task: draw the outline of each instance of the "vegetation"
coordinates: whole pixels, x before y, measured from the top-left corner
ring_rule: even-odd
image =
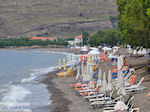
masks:
[[[83,40],[82,44],[84,45],[88,45],[87,44],[90,34],[89,33],[84,31],[82,35],[83,35]]]
[[[121,34],[118,30],[114,29],[111,29],[106,31],[102,30],[98,31],[98,32],[91,36],[89,40],[89,44],[92,46],[97,46],[101,45],[106,44],[110,46],[119,45],[122,43],[124,43],[123,38]]]
[[[150,47],[150,0],[117,0],[118,10],[119,12],[118,16],[119,20],[118,24],[118,28],[121,32],[125,39],[126,43],[128,43],[132,45],[133,47],[136,46]]]
[[[46,40],[42,41],[44,40],[31,40],[28,38],[21,38],[15,39],[9,38],[11,39],[0,39],[0,46],[1,48],[9,46],[17,46],[15,47],[23,46],[27,46],[38,45],[42,46],[55,45],[62,45],[67,46],[68,44],[69,43],[62,40],[54,41]]]
[[[114,16],[110,16],[110,20],[114,29],[115,27],[116,29],[118,18]]]

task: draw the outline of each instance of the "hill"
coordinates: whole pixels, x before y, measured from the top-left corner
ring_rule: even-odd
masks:
[[[111,16],[115,16],[117,15],[116,4],[115,0],[0,0],[0,37],[12,37],[33,36],[38,35],[47,36],[64,37],[68,37],[76,35],[81,33],[83,30],[91,33],[95,32],[100,29],[107,29],[112,27],[110,20],[109,22],[109,17]]]

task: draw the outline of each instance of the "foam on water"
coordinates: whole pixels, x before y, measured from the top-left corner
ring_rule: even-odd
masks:
[[[21,83],[27,83],[33,81],[35,78],[36,80],[36,77],[40,76],[38,75],[43,75],[53,71],[57,69],[58,67],[57,65],[56,67],[52,67],[44,68],[35,69],[31,70],[33,72],[29,75],[31,76],[27,78],[23,78],[21,81]]]
[[[37,76],[32,76],[28,78],[23,78],[21,81],[21,83],[26,83],[31,81],[35,79],[36,77]]]
[[[6,94],[5,92],[5,95],[2,99],[3,102],[14,102],[23,101],[23,100],[27,95],[31,94],[31,92],[25,88],[24,88],[21,86],[13,86],[15,85],[11,86],[10,85],[9,90]]]

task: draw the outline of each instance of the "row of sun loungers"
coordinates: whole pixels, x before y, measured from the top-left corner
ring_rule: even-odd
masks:
[[[70,84],[70,86],[75,87],[75,89],[82,97],[90,102],[90,105],[94,107],[94,108],[99,107],[103,107],[103,112],[116,112],[116,110],[114,108],[117,102],[121,100],[120,99],[124,96],[119,96],[115,98],[112,97],[114,92],[115,91],[110,92],[110,94],[111,95],[107,96],[101,92],[101,87],[91,88],[88,87],[88,84],[76,83],[78,84]],[[142,77],[140,81],[136,84],[135,85],[136,75],[132,75],[131,73],[128,73],[126,77],[124,78],[125,82],[124,81],[125,85],[125,89],[127,92],[140,91],[140,90],[143,91],[146,87],[143,86],[142,83],[144,79],[144,77]],[[134,107],[134,103],[132,102],[134,98],[134,96],[133,96],[131,97],[130,97],[126,103],[127,106],[131,108],[128,109],[129,112],[134,112],[134,110],[138,110],[138,108],[132,108]],[[112,82],[113,86],[116,86],[117,82],[115,78]],[[96,85],[96,82],[93,83]],[[132,68],[131,70],[133,70]]]

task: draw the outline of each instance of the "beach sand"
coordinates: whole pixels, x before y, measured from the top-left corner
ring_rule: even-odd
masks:
[[[52,93],[51,99],[53,102],[51,106],[50,106],[46,108],[50,109],[50,112],[102,112],[102,109],[93,109],[89,102],[80,96],[74,89],[75,88],[69,87],[69,84],[77,82],[75,81],[75,77],[56,77],[56,75],[55,75],[58,71],[59,70],[52,72],[47,74],[45,80],[44,78],[41,82],[46,84],[50,93]],[[134,100],[135,106],[140,108],[140,112],[149,112],[150,110],[150,101],[146,95],[150,92],[150,74],[145,72],[145,66],[149,65],[149,62],[147,58],[143,57],[137,57],[131,56],[130,58],[126,51],[122,50],[118,52],[121,54],[123,54],[127,55],[127,57],[129,65],[130,63],[136,70],[137,78],[136,82],[138,82],[144,75],[145,79],[143,83],[147,88],[147,89],[142,92],[134,92],[135,99]],[[113,67],[108,64],[110,63],[105,63],[101,66],[103,66],[103,71],[107,71]]]

